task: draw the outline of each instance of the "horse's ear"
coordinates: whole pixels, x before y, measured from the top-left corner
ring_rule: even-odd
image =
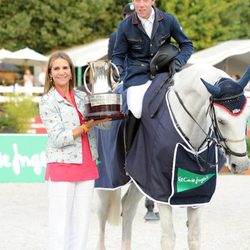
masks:
[[[205,86],[207,88],[208,92],[212,94],[212,96],[219,96],[220,92],[221,92],[221,88],[219,86],[215,86],[207,82],[203,79],[201,77],[201,80]]]
[[[239,83],[243,89],[245,88],[247,84],[250,79],[250,66],[249,66],[244,73],[242,77],[239,81]]]

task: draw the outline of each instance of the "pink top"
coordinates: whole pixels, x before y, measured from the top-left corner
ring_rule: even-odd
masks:
[[[45,180],[59,181],[76,182],[80,181],[91,180],[99,178],[99,176],[95,160],[92,159],[91,151],[89,146],[88,137],[85,132],[82,136],[82,147],[83,163],[81,164],[57,163],[59,162],[48,163],[46,169]],[[70,96],[72,101],[78,113],[81,125],[84,121],[82,115],[77,108],[74,97],[73,91],[71,89]],[[58,93],[67,100],[66,96],[63,93],[60,89],[57,89]]]

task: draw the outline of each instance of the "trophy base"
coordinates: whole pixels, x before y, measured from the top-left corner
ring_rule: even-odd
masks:
[[[100,94],[96,94],[90,95],[85,97],[85,120],[92,120],[90,119],[98,120],[102,119],[109,118],[112,120],[124,119],[126,116],[122,111],[122,98],[121,94],[113,93],[102,93]]]
[[[99,113],[89,114],[84,117],[85,122],[86,121],[88,121],[93,119],[94,120],[100,120],[108,118],[112,120],[117,120],[124,119],[126,118],[126,114],[121,113],[113,114],[106,114],[102,112],[102,113],[97,114]]]

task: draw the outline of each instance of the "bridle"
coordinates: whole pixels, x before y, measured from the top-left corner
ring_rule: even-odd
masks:
[[[243,157],[247,156],[247,152],[241,153],[236,152],[230,149],[226,142],[237,143],[245,141],[245,138],[240,139],[236,140],[231,139],[223,137],[223,136],[219,128],[218,121],[215,112],[214,103],[216,103],[216,101],[230,101],[236,98],[240,97],[244,95],[243,93],[229,97],[223,98],[215,98],[211,96],[210,98],[209,113],[211,118],[214,131],[219,143],[221,144],[225,151],[228,155],[233,155],[239,157]]]
[[[243,93],[240,94],[225,98],[221,98],[219,99],[211,97],[210,100],[210,104],[208,108],[208,111],[210,115],[212,122],[213,129],[216,136],[217,140],[216,144],[219,146],[223,147],[223,148],[228,155],[233,155],[239,157],[245,157],[247,154],[247,152],[241,153],[236,152],[230,149],[226,142],[237,143],[241,142],[245,140],[245,138],[239,139],[240,140],[235,140],[223,137],[218,125],[218,122],[215,111],[214,104],[216,101],[221,100],[219,101],[226,100],[231,100],[243,95]],[[182,100],[179,95],[175,90],[174,92],[179,102],[185,111],[190,117],[198,126],[203,132],[206,136],[206,137],[205,141],[214,141],[214,138],[213,138],[205,131],[195,119],[185,106]],[[187,138],[187,136],[181,131],[185,138]]]

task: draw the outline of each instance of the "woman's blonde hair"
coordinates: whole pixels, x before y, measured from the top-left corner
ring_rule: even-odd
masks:
[[[73,63],[69,56],[65,53],[61,51],[57,51],[52,54],[49,59],[47,68],[46,73],[44,90],[44,94],[48,93],[53,86],[54,88],[54,83],[50,76],[51,71],[53,62],[57,59],[60,58],[61,58],[67,61],[69,64],[71,72],[71,76],[72,76],[69,81],[69,88],[70,90],[74,88],[75,86],[76,81],[75,70]]]

